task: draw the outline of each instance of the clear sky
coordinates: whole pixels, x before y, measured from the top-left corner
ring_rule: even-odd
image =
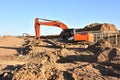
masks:
[[[37,17],[41,18],[45,18],[49,19],[58,20],[68,25],[69,28],[82,28],[87,25],[91,23],[96,23],[94,22],[103,23],[111,23],[116,25],[119,30],[120,28],[120,0],[1,0],[0,3],[0,35],[22,35],[22,33],[27,33],[33,35],[34,35],[34,19]],[[61,31],[61,29],[56,27],[49,27],[43,26],[41,30],[41,34],[45,35],[46,34],[59,34]]]

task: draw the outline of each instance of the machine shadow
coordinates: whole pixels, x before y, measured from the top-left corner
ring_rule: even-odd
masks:
[[[71,55],[64,57],[60,56],[60,59],[56,62],[61,63],[73,63],[77,61],[86,62],[87,62],[91,63],[96,62],[96,58],[92,56],[95,56],[93,55]]]
[[[13,74],[11,72],[15,70],[17,67],[17,69],[22,67],[22,65],[12,66],[14,65],[9,65],[7,66],[3,69],[1,70],[3,71],[0,75],[0,80],[11,80],[13,76]],[[7,74],[6,76],[4,75]]]
[[[17,51],[17,54],[20,54],[22,49],[23,48],[18,47],[20,48],[15,47],[11,47],[5,46],[0,46],[0,48],[9,49],[13,49]]]

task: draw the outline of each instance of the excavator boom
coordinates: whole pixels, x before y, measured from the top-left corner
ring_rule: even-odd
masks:
[[[34,25],[35,27],[35,31],[36,39],[39,39],[40,37],[40,26],[42,25],[49,26],[53,26],[61,28],[63,30],[68,29],[67,25],[66,25],[63,23],[58,21],[45,19],[40,19],[45,21],[39,21],[40,18],[36,18],[35,21],[35,25]]]

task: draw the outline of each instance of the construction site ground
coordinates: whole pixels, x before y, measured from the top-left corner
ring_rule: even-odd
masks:
[[[51,45],[45,46],[34,47],[30,48],[33,49],[25,52],[27,53],[21,52],[23,50],[22,45],[23,43],[24,45],[24,38],[20,37],[12,36],[1,36],[0,39],[0,80],[120,80],[120,45],[119,47],[120,41],[117,46],[113,47],[111,43],[108,41],[99,41],[99,42],[92,45],[87,48],[68,48],[70,49],[56,47],[54,46],[49,46]],[[42,43],[42,44],[46,44],[48,43],[43,42]],[[117,39],[120,40],[120,37]]]

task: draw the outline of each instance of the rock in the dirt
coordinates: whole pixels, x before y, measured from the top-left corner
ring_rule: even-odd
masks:
[[[8,75],[7,71],[6,73],[4,73],[3,77],[9,76]]]

